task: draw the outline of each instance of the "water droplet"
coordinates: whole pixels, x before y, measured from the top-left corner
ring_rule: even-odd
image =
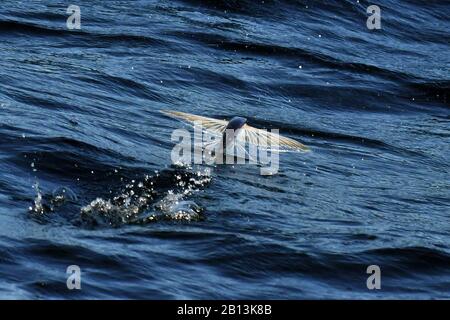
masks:
[[[55,204],[59,205],[64,203],[68,201],[73,201],[71,202],[77,201],[77,197],[76,195],[70,188],[66,187],[57,187],[52,193],[52,203]]]

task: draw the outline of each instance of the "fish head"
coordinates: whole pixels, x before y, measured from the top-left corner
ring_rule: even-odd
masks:
[[[246,123],[248,119],[241,117],[233,117],[228,123],[223,133],[223,137],[224,145],[225,148],[232,143],[240,131]],[[231,135],[230,133],[231,130]]]
[[[247,120],[246,118],[240,117],[233,117],[228,123],[226,129],[230,129],[237,130],[241,128],[246,124]]]

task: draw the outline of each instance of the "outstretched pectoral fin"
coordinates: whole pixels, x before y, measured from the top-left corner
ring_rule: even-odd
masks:
[[[164,114],[171,117],[186,121],[194,125],[201,125],[203,130],[208,131],[217,135],[222,135],[228,123],[227,121],[190,114],[177,111],[163,110],[159,110]]]
[[[237,139],[245,139],[245,141],[256,146],[272,150],[283,151],[294,151],[307,152],[311,150],[308,147],[297,141],[266,130],[259,129],[252,127],[248,125],[244,125],[243,128],[244,134],[237,137]]]

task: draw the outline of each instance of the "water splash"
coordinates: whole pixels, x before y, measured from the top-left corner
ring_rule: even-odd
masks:
[[[68,202],[75,202],[77,201],[77,197],[76,195],[70,188],[66,187],[57,187],[52,193],[52,203],[57,206],[64,204]]]
[[[144,224],[164,220],[180,220],[189,221],[201,219],[202,208],[193,201],[189,200],[184,200],[186,197],[199,190],[211,181],[211,172],[209,168],[197,171],[176,166],[174,166],[170,169],[158,172],[153,176],[146,176],[143,180],[138,182],[134,181],[126,186],[121,194],[110,199],[97,198],[87,205],[81,208],[81,219],[90,225],[100,225],[119,226],[125,224]]]
[[[38,181],[37,180],[33,186],[34,190],[35,188],[36,195],[33,201],[33,203],[29,208],[29,213],[36,215],[42,215],[50,212],[54,212],[56,208],[68,203],[74,203],[77,201],[77,197],[75,193],[71,189],[67,187],[59,187],[53,190],[52,195],[47,195],[42,192]]]
[[[50,194],[46,194],[41,191],[38,181],[32,186],[36,191],[36,195],[29,209],[30,213],[36,218],[47,220],[48,216],[44,213],[58,214],[58,218],[69,219],[75,223],[86,227],[105,226],[117,227],[126,224],[144,224],[159,221],[193,221],[202,219],[203,208],[193,201],[185,199],[201,189],[211,181],[211,168],[197,169],[174,165],[151,176],[147,175],[140,181],[133,180],[124,186],[120,193],[110,199],[97,198],[86,205],[82,206],[76,194],[69,187],[58,187]]]
[[[43,214],[47,211],[44,206],[42,199],[42,194],[39,185],[38,181],[37,180],[33,186],[34,190],[35,188],[36,195],[34,199],[33,205],[29,207],[29,211],[32,213],[39,214]]]
[[[174,193],[170,190],[167,195],[161,200],[155,204],[155,208],[156,208],[163,213],[165,219],[170,220],[183,220],[188,221],[197,220],[201,219],[201,214],[203,213],[203,209],[193,201],[187,200],[182,200],[186,193]]]

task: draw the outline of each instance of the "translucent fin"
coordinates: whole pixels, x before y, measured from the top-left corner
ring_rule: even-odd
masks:
[[[275,149],[279,149],[278,151],[285,149],[296,151],[307,152],[311,150],[308,147],[297,141],[268,131],[255,128],[250,126],[246,124],[242,128],[246,135],[239,135],[235,138],[239,140],[245,139],[245,142],[264,148],[273,149],[276,147]]]
[[[244,163],[246,158],[247,159],[248,159],[250,163],[256,164],[257,163],[257,159],[252,156],[248,151],[245,146],[245,143],[239,140],[240,141],[236,141],[235,145],[236,147],[237,153],[241,155],[244,155]]]
[[[204,130],[216,133],[221,135],[224,131],[228,123],[228,121],[211,118],[196,115],[175,111],[163,110],[159,110],[164,114],[171,117],[186,121],[193,124],[200,122]]]

